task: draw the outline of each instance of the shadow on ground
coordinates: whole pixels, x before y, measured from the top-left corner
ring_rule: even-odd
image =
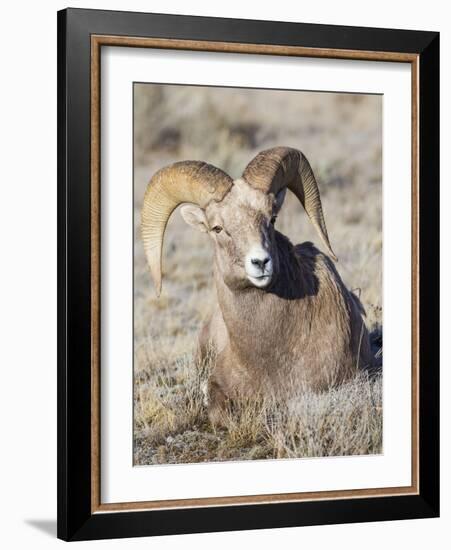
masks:
[[[50,536],[56,538],[57,534],[57,523],[56,519],[26,519],[25,523],[39,530],[43,533]]]

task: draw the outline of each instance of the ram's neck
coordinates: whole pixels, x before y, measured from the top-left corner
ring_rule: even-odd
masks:
[[[224,320],[228,330],[230,342],[235,351],[244,359],[247,355],[255,352],[255,346],[269,358],[273,355],[277,347],[274,340],[279,334],[284,334],[284,342],[289,342],[292,331],[294,337],[299,338],[298,334],[294,334],[296,326],[293,322],[293,317],[301,314],[304,308],[307,323],[312,309],[307,307],[310,297],[318,293],[318,286],[314,273],[313,260],[307,257],[304,265],[293,246],[287,238],[279,233],[278,238],[279,260],[279,268],[276,280],[269,289],[258,289],[253,287],[237,290],[233,290],[226,286],[217,268],[215,274],[218,299]]]

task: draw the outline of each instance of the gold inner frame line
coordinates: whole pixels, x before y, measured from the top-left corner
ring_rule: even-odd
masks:
[[[410,495],[419,494],[419,136],[419,56],[415,54],[395,52],[384,52],[256,44],[102,35],[91,35],[91,249],[91,513],[102,513],[124,511],[235,505],[242,505],[341,499]],[[100,83],[101,79],[100,52],[102,46],[132,47],[196,51],[341,59],[365,60],[409,63],[411,67],[412,133],[411,137],[412,179],[411,193],[412,227],[412,385],[411,391],[412,403],[412,477],[410,486],[345,490],[199,498],[135,502],[101,503],[100,492],[100,156],[101,152],[100,135]]]

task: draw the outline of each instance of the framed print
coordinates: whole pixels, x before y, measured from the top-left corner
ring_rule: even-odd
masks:
[[[59,355],[58,380],[58,537],[74,540],[432,517],[439,514],[438,269],[439,34],[428,32],[70,9],[58,13]]]

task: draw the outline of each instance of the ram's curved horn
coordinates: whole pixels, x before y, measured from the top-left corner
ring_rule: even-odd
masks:
[[[243,174],[243,178],[253,187],[268,193],[276,193],[284,187],[290,189],[299,199],[327,249],[329,255],[337,262],[337,259],[330,244],[324,219],[319,191],[312,169],[308,161],[301,151],[287,147],[275,147],[261,152],[248,164]]]
[[[157,297],[161,291],[162,269],[161,264],[163,240],[166,226],[170,215],[180,203],[193,203],[205,208],[211,200],[221,201],[233,184],[233,180],[223,171],[207,163],[196,161],[186,161],[173,164],[160,170],[153,176],[148,185],[145,194],[141,214],[141,232],[146,256],[155,286]]]

